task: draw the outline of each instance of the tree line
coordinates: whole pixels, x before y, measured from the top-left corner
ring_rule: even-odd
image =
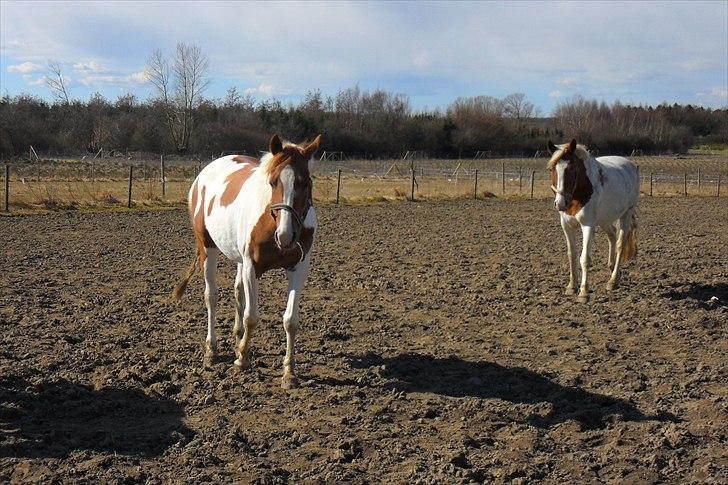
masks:
[[[296,104],[270,99],[257,102],[231,87],[222,99],[203,98],[193,85],[194,99],[178,99],[168,80],[166,98],[159,96],[141,101],[129,93],[111,101],[96,93],[86,101],[63,99],[50,102],[28,95],[0,97],[0,156],[6,159],[26,155],[31,144],[37,152],[67,155],[105,151],[188,154],[209,157],[225,151],[245,151],[251,154],[265,147],[271,133],[276,132],[296,142],[323,132],[325,151],[342,151],[349,157],[379,158],[400,156],[407,150],[421,150],[433,157],[468,158],[480,151],[493,155],[532,155],[537,150],[543,150],[549,139],[557,142],[575,137],[581,142],[604,153],[625,154],[636,148],[646,153],[682,153],[695,144],[728,144],[728,109],[712,109],[687,105],[632,106],[619,103],[610,104],[577,97],[559,103],[549,117],[543,117],[524,95],[519,93],[500,98],[485,96],[458,98],[443,110],[413,110],[408,96],[381,90],[365,91],[355,86],[326,97],[319,91],[310,91]],[[161,83],[165,83],[164,74],[174,70],[160,61]]]

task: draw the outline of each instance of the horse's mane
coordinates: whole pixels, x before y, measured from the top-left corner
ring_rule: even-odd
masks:
[[[267,151],[261,158],[260,161],[262,172],[268,175],[275,171],[277,167],[288,162],[297,156],[302,156],[304,147],[287,141],[282,141],[283,145],[282,151],[275,155]]]
[[[547,166],[548,170],[553,170],[558,162],[560,161],[564,154],[564,149],[569,145],[567,144],[557,146],[559,149],[554,153],[549,161]],[[574,155],[586,165],[586,163],[590,156],[591,156],[587,148],[583,145],[577,145]]]

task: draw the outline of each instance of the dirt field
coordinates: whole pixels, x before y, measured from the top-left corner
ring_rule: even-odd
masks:
[[[320,228],[311,277],[304,293],[298,359],[301,388],[286,392],[279,387],[285,341],[281,320],[285,284],[282,272],[265,275],[261,289],[261,321],[253,340],[253,369],[241,374],[232,369],[232,264],[222,264],[219,332],[224,360],[208,369],[203,366],[203,341],[206,330],[201,278],[195,278],[183,303],[171,304],[167,295],[191,256],[192,243],[185,212],[71,213],[1,218],[0,285],[0,482],[92,481],[97,483],[174,482],[405,482],[409,483],[512,482],[726,483],[728,479],[728,338],[728,202],[723,198],[643,198],[640,215],[640,258],[627,266],[621,289],[606,293],[606,237],[597,234],[591,304],[581,305],[561,292],[568,279],[563,237],[549,200],[501,200],[407,203],[366,206],[319,206]]]

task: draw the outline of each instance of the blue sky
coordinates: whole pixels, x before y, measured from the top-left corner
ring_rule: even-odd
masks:
[[[259,100],[272,96],[285,101],[296,101],[308,90],[319,89],[326,95],[357,84],[363,89],[380,88],[409,95],[415,108],[443,108],[459,96],[489,95],[499,97],[521,91],[547,115],[558,101],[577,95],[611,102],[618,99],[625,103],[656,104],[664,101],[718,107],[728,106],[728,1],[698,2],[391,2],[256,3],[246,2],[20,2],[1,0],[0,5],[0,93],[12,95],[26,93],[51,98],[43,82],[49,59],[61,62],[73,98],[85,99],[96,90],[110,99],[129,92],[143,99],[152,94],[144,73],[147,56],[156,48],[170,54],[179,40],[198,45],[209,56],[211,84],[206,96],[220,98],[231,85]]]

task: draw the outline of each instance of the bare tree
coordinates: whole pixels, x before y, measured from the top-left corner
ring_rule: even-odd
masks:
[[[49,65],[50,75],[46,77],[46,85],[51,91],[54,97],[59,101],[68,104],[69,102],[69,97],[66,85],[66,78],[63,76],[61,64],[57,61],[49,61]]]
[[[522,120],[538,114],[538,111],[534,104],[528,101],[524,93],[514,93],[507,96],[503,99],[504,111],[505,116],[518,120]]]
[[[202,95],[210,82],[206,75],[210,65],[208,59],[197,46],[178,43],[171,64],[158,49],[149,56],[147,68],[150,82],[156,89],[160,100],[164,107],[168,128],[173,142],[178,152],[183,153],[188,151],[191,137],[194,130],[194,112],[202,100]]]

